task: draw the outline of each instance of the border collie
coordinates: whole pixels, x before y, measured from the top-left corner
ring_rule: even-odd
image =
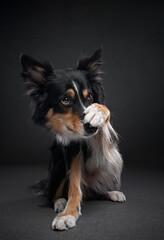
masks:
[[[54,210],[58,213],[55,217],[52,223],[52,229],[63,230],[74,227],[78,218],[81,214],[81,203],[82,199],[104,198],[118,202],[125,202],[126,199],[123,193],[118,191],[120,186],[120,179],[123,161],[117,147],[118,137],[110,123],[110,111],[104,104],[104,92],[100,69],[102,62],[102,50],[98,49],[91,57],[87,57],[79,60],[77,67],[60,70],[54,70],[50,64],[46,62],[42,63],[26,55],[22,55],[21,60],[23,69],[22,75],[25,80],[28,94],[33,101],[34,105],[32,118],[34,122],[49,129],[53,135],[53,143],[51,148],[52,158],[50,161],[48,177],[37,184],[37,188],[42,189],[49,202],[54,205]]]

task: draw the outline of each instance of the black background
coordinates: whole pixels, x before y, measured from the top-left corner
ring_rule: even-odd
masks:
[[[30,115],[29,98],[24,96],[25,90],[20,74],[21,70],[19,59],[21,53],[25,53],[41,60],[49,60],[55,68],[75,67],[77,60],[83,54],[91,55],[98,47],[103,46],[104,64],[102,68],[106,95],[106,103],[112,114],[112,122],[120,137],[120,150],[125,160],[125,167],[134,166],[148,168],[161,168],[163,164],[163,120],[164,100],[163,57],[164,37],[163,33],[164,19],[164,11],[162,1],[79,1],[64,1],[5,1],[5,5],[1,5],[0,24],[0,80],[1,84],[0,97],[1,141],[0,146],[1,150],[0,163],[5,164],[31,164],[48,162],[49,154],[48,148],[51,141],[48,132],[41,128],[36,126],[29,120]]]

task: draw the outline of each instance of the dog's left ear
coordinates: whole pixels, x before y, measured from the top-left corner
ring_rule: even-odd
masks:
[[[102,64],[102,48],[99,49],[90,57],[89,58],[87,57],[79,60],[78,64],[77,69],[87,71],[89,71],[89,73],[94,74],[98,74],[99,70],[99,68]]]
[[[93,94],[93,98],[94,102],[101,104],[104,104],[104,91],[100,74],[101,73],[99,69],[102,64],[102,48],[99,48],[91,57],[87,58],[87,57],[80,60],[79,60],[77,68],[78,70],[85,71],[86,73],[86,75],[90,83],[92,90]]]

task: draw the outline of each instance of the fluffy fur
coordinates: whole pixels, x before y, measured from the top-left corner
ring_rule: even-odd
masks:
[[[110,124],[110,112],[104,104],[104,91],[101,76],[99,69],[102,63],[102,50],[98,49],[91,57],[87,57],[80,60],[76,68],[63,70],[54,70],[49,63],[41,63],[24,54],[21,59],[23,69],[22,74],[27,87],[27,92],[33,101],[34,107],[32,117],[34,122],[47,128],[52,132],[54,141],[51,148],[52,156],[49,167],[49,172],[48,177],[35,186],[40,191],[46,196],[50,204],[54,204],[55,211],[59,212],[52,224],[53,229],[63,230],[74,227],[78,218],[81,213],[80,203],[83,198],[87,199],[101,197],[110,199],[114,201],[123,202],[127,199],[119,190],[122,167],[122,159],[117,147],[118,136]]]

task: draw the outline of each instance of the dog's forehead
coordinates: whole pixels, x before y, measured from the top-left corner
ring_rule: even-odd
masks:
[[[85,89],[89,89],[90,87],[90,85],[88,80],[86,76],[83,72],[76,70],[78,71],[74,71],[70,72],[71,80],[72,85],[75,90],[81,91]]]
[[[85,74],[78,70],[73,70],[67,69],[69,70],[60,70],[54,71],[55,76],[52,82],[55,88],[60,89],[62,92],[67,90],[71,88],[75,90],[75,84],[79,91],[84,89],[88,89],[89,87],[89,83],[85,75]]]

